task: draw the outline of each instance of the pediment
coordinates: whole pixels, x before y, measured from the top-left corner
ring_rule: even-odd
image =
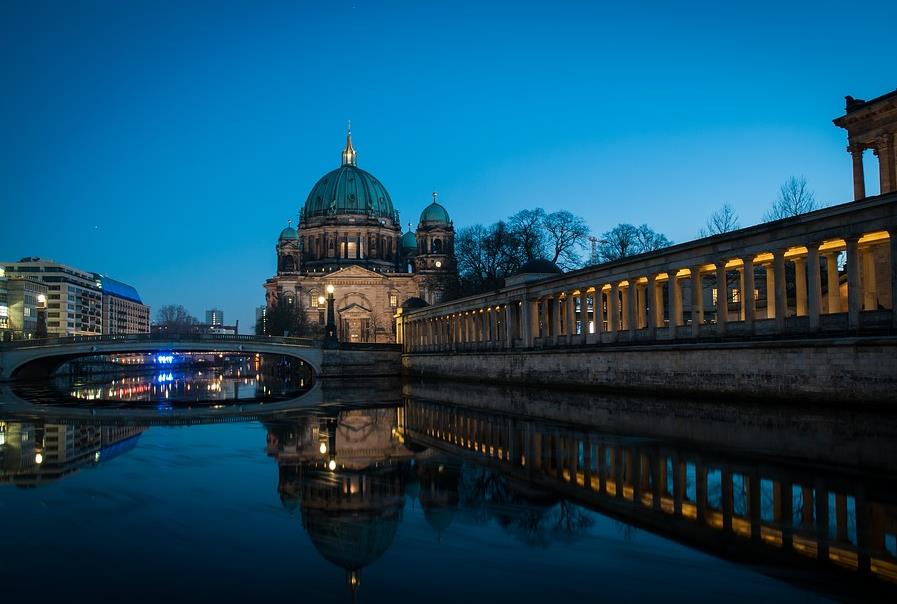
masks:
[[[326,278],[331,280],[338,279],[367,279],[376,278],[382,280],[387,278],[383,274],[360,267],[361,266],[351,265],[329,274]]]
[[[336,310],[341,314],[339,315],[356,314],[371,314],[371,309],[365,307],[357,303],[354,302],[344,307]]]

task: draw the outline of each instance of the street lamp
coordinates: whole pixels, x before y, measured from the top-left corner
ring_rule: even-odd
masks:
[[[334,317],[334,286],[330,284],[326,286],[327,298],[327,320],[325,329],[324,346],[327,347],[337,347],[338,345],[337,332]]]

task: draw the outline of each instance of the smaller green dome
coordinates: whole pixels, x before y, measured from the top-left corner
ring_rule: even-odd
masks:
[[[450,225],[450,218],[446,209],[436,201],[437,193],[433,192],[433,202],[423,210],[420,216],[420,223],[429,226],[443,225],[447,226]]]
[[[400,249],[403,251],[413,251],[417,249],[417,243],[415,235],[411,230],[404,233],[400,239]]]
[[[288,226],[281,231],[279,238],[281,240],[294,240],[298,239],[297,231],[290,226]]]

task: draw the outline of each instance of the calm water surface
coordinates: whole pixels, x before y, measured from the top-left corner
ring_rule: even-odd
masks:
[[[844,419],[806,412],[799,421],[749,409],[750,421],[735,425],[729,413],[710,413],[700,404],[643,401],[447,385],[330,384],[283,408],[246,405],[242,416],[218,416],[213,408],[193,409],[175,417],[149,405],[125,411],[120,397],[98,415],[76,415],[67,397],[65,407],[48,404],[47,389],[34,411],[0,415],[0,501],[6,546],[1,556],[5,595],[12,601],[35,597],[101,597],[132,600],[227,601],[273,597],[319,602],[423,600],[428,602],[499,601],[713,601],[748,602],[889,601],[897,575],[897,511],[892,453],[880,450],[892,437],[890,423],[867,418],[852,427],[854,442],[844,442]],[[225,406],[250,399],[209,390],[209,398]],[[741,437],[765,443],[749,453],[740,444]],[[835,452],[826,442],[840,435],[845,445]],[[794,433],[795,445],[782,444],[781,431]],[[554,416],[577,417],[575,424]]]

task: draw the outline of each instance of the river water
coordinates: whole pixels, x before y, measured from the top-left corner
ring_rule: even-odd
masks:
[[[897,594],[897,426],[886,410],[842,411],[823,408],[627,397],[439,382],[341,381],[310,386],[305,380],[258,373],[250,358],[212,368],[195,366],[62,377],[48,383],[0,390],[0,511],[4,517],[3,590],[9,601],[49,597],[198,602],[278,597],[311,602],[470,601],[741,602],[895,601]]]

